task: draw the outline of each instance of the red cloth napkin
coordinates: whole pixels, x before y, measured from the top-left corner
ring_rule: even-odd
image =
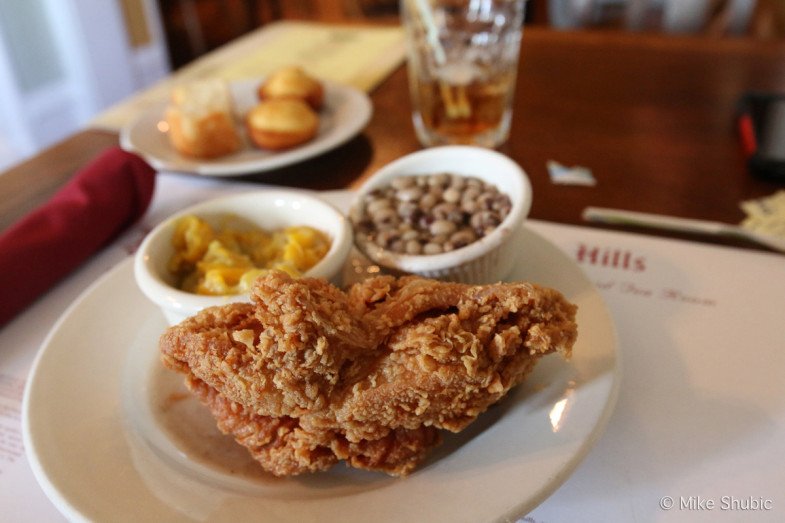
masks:
[[[113,147],[100,155],[77,173],[46,203],[0,234],[0,327],[7,322],[62,278],[142,216],[150,203],[155,186],[155,171],[138,156]]]

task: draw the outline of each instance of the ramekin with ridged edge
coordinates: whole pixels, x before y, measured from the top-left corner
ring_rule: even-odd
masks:
[[[374,263],[391,271],[414,274],[429,278],[475,284],[491,283],[503,280],[511,271],[518,256],[519,245],[512,241],[528,215],[532,200],[531,184],[524,170],[512,159],[494,150],[470,146],[444,146],[422,150],[405,156],[385,166],[375,173],[360,187],[352,205],[350,216],[371,192],[389,185],[395,177],[447,173],[476,178],[493,185],[510,198],[511,208],[504,220],[490,233],[463,247],[447,252],[436,254],[402,254],[390,251],[364,239],[355,227],[354,240],[358,249]]]

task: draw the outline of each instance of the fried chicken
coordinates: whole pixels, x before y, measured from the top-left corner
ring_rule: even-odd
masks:
[[[340,459],[357,468],[385,471],[392,475],[407,475],[440,440],[439,428],[458,432],[525,378],[540,357],[556,351],[568,359],[577,336],[576,307],[555,290],[528,283],[506,283],[478,286],[407,277],[379,276],[356,284],[344,292],[321,279],[296,278],[274,271],[255,282],[252,304],[242,303],[210,308],[166,331],[159,341],[164,365],[187,375],[186,384],[213,413],[222,432],[233,435],[269,473],[287,475],[327,469]]]

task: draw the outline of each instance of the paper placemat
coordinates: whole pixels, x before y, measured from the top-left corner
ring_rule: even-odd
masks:
[[[260,77],[286,65],[298,65],[314,76],[330,81],[355,87],[369,93],[402,63],[405,57],[405,43],[402,29],[398,27],[381,27],[351,26],[285,21],[271,24],[238,39],[208,54],[175,72],[168,78],[101,113],[89,123],[90,127],[118,131],[141,112],[167,98],[173,85],[184,82],[211,77],[223,78],[229,81]]]

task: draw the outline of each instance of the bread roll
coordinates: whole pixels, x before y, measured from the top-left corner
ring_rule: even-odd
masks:
[[[257,91],[260,100],[266,100],[280,98],[293,98],[303,100],[315,110],[319,110],[323,106],[324,90],[321,82],[310,76],[298,67],[292,66],[281,69],[270,75]]]
[[[169,126],[168,136],[173,147],[180,153],[187,156],[199,158],[213,158],[230,154],[240,149],[242,144],[233,113],[233,104],[227,85],[221,80],[203,80],[176,87],[172,90],[171,102],[166,111],[165,118]]]
[[[272,99],[261,102],[246,114],[246,126],[250,139],[258,146],[265,149],[276,150],[286,149],[311,140],[317,133],[319,125],[319,117],[310,106],[301,100],[285,99]]]

